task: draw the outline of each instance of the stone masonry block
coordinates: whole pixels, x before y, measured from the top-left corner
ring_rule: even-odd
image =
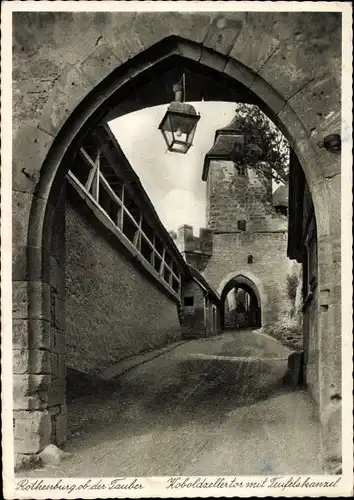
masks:
[[[255,78],[256,74],[252,70],[241,63],[232,58],[228,58],[227,63],[223,71],[227,75],[235,79],[242,84],[249,88],[253,82]]]
[[[250,90],[254,92],[259,98],[263,100],[269,110],[276,114],[278,114],[284,107],[286,102],[284,98],[275,90],[261,77],[257,75],[251,85]]]
[[[331,244],[332,248],[333,262],[336,263],[340,263],[341,261],[341,252],[342,246],[341,248],[342,243],[341,238],[341,231],[339,231],[340,227],[336,227],[337,231],[333,232],[331,236]]]
[[[313,185],[323,179],[323,174],[320,159],[316,151],[317,146],[311,139],[308,134],[308,133],[295,112],[287,103],[277,115],[277,124],[289,141],[295,152],[299,160],[304,171],[307,182],[311,191]]]
[[[263,31],[262,34],[261,39],[259,39],[259,32],[255,32],[248,25],[244,24],[243,28],[236,40],[233,47],[230,52],[229,56],[240,62],[257,73],[269,58],[277,49],[280,43],[277,39],[271,36]]]
[[[25,453],[29,454],[34,453],[38,453],[45,445],[49,444],[51,433],[51,420],[48,411],[44,410],[45,411],[14,411],[14,419],[15,423],[14,428],[15,450],[18,453]]]
[[[263,61],[262,67],[258,71],[259,75],[263,78],[286,100],[290,99],[313,79],[316,69],[312,64],[301,63],[299,58],[303,58],[303,51],[304,47],[299,44],[295,45],[291,42],[278,43],[278,47]],[[253,46],[257,50],[263,45],[263,41],[261,40]],[[310,104],[308,101],[304,106]]]
[[[57,379],[65,380],[66,374],[66,364],[65,355],[53,353],[50,354],[51,362],[51,376]]]
[[[116,68],[121,65],[121,61],[119,59],[114,53],[110,44],[100,44],[88,57],[81,65],[81,69],[87,78],[88,81],[93,85],[97,85]]]
[[[29,318],[33,319],[37,319],[50,320],[51,311],[50,308],[50,286],[46,283],[39,281],[30,281],[28,284],[29,306]]]
[[[340,401],[337,401],[328,405],[325,409],[321,411],[320,416],[324,445],[324,452],[327,465],[332,462],[341,461],[342,455],[341,442],[342,444],[341,430],[342,426],[341,417],[341,406]]]
[[[327,265],[331,263],[332,263],[332,245],[331,236],[327,235],[321,235],[321,236],[317,238],[317,247],[318,263]]]
[[[65,332],[52,327],[51,329],[54,340],[54,344],[53,351],[59,354],[65,354],[66,352],[66,347]]]
[[[340,110],[341,105],[340,94],[340,86],[334,77],[328,74],[328,70],[321,75],[319,75],[289,100],[289,104],[296,113],[308,132],[317,127],[319,132],[328,129],[327,133],[331,132],[331,121]],[[336,121],[339,127],[335,132],[340,134],[340,123]],[[311,107],[308,106],[311,102]]]
[[[13,138],[13,189],[30,193],[33,193],[39,180],[41,166],[53,142],[53,137],[47,133],[39,129],[34,122],[29,121],[23,122],[22,120],[20,128],[14,131]]]
[[[202,46],[199,44],[194,44],[187,42],[183,40],[179,40],[178,43],[178,53],[184,57],[191,60],[195,61],[199,61],[201,57],[202,51]]]
[[[45,349],[50,350],[53,346],[52,336],[49,322],[44,320],[13,319],[13,349]]]
[[[55,406],[52,406],[48,408],[49,414],[52,416],[50,417],[58,415],[61,411],[61,406],[59,405]]]
[[[13,373],[16,374],[24,374],[28,372],[29,370],[29,351],[26,349],[14,349],[13,352]]]
[[[61,379],[66,379],[66,356],[62,354],[59,354],[58,357],[58,377]]]
[[[12,196],[12,241],[14,246],[27,246],[27,236],[28,230],[29,218],[33,197],[31,194],[17,191],[13,191]]]
[[[56,443],[59,447],[60,446],[65,444],[67,440],[67,413],[61,413],[55,417],[55,433]]]
[[[64,403],[65,403],[65,390],[66,392],[65,380],[59,380],[53,379],[50,388],[48,392],[48,406],[53,406],[60,405]]]
[[[56,293],[52,294],[52,324],[54,328],[58,330],[65,331],[66,318],[65,317],[65,300],[62,300]]]
[[[211,22],[212,14],[206,13],[191,13],[169,12],[156,14],[151,12],[139,12],[136,15],[132,24],[130,36],[137,38],[145,49],[169,36],[174,35],[199,43],[202,43],[206,36]]]
[[[203,42],[203,46],[204,46],[222,54],[228,54],[234,45],[235,41],[241,33],[246,16],[245,12],[236,12],[234,13],[229,13],[226,15],[222,13],[215,15],[212,21],[207,34]]]
[[[22,282],[13,282],[13,316],[15,319],[26,318],[28,317],[28,284],[27,280]]]
[[[65,298],[65,272],[63,268],[55,257],[51,256],[50,259],[50,284],[52,288],[54,288],[58,295]]]
[[[325,235],[330,235],[331,231],[330,208],[330,199],[331,195],[329,191],[329,187],[327,181],[323,179],[310,187],[312,199],[314,204],[316,214],[316,218],[317,234],[319,238]],[[331,252],[331,243],[328,247],[329,252]],[[321,172],[318,177],[322,177]]]
[[[14,373],[19,374],[31,373],[34,374],[50,374],[50,357],[48,351],[36,349],[37,350],[31,350],[23,349],[17,350],[13,349],[13,369]]]
[[[56,85],[52,91],[43,109],[40,120],[39,127],[41,130],[55,137],[67,119],[79,103],[83,100],[93,87],[84,74],[80,69],[68,63],[64,69]]]
[[[50,356],[50,366],[51,374],[53,378],[58,378],[58,354],[52,353],[51,351]]]
[[[13,281],[38,281],[42,280],[48,283],[49,281],[49,270],[48,266],[42,266],[42,248],[37,248],[29,246],[13,246],[12,251],[12,275]]]
[[[341,189],[341,177],[340,173],[336,174],[325,180],[330,197],[330,208],[329,206],[330,218],[331,230],[332,238],[339,235],[341,230],[341,195],[340,197]]]
[[[226,65],[227,60],[223,57],[207,48],[203,47],[202,51],[202,55],[200,61],[201,64],[209,67],[213,69],[218,71],[223,72],[224,69]]]
[[[13,319],[27,319],[25,318],[50,320],[50,290],[49,285],[40,281],[33,282],[21,281],[15,281],[13,284]]]
[[[28,329],[28,319],[20,320],[14,319],[12,327],[12,336],[13,334],[12,341],[13,349],[19,350],[22,349],[29,349],[28,336],[29,336]]]
[[[13,394],[14,410],[20,410],[28,409],[30,410],[46,408],[48,398],[47,393],[49,387],[51,383],[51,377],[48,375],[20,375],[14,374],[13,383]]]
[[[49,351],[41,350],[29,350],[29,368],[32,373],[40,373],[49,374],[51,373],[50,362],[50,355]]]

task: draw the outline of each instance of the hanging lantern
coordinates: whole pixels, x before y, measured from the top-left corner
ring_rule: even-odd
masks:
[[[184,102],[183,98],[185,95],[185,76],[184,74],[181,81],[173,86],[173,90],[175,94],[175,100],[169,106],[166,113],[159,126],[166,143],[169,151],[186,154],[192,145],[196,129],[197,124],[200,118],[193,106]]]

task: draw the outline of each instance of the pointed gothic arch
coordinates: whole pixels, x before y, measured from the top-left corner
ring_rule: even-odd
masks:
[[[223,328],[225,325],[225,319],[224,315],[225,311],[225,302],[228,292],[234,288],[240,288],[246,291],[251,297],[251,311],[252,316],[249,321],[249,326],[257,328],[261,327],[264,324],[265,318],[264,312],[267,307],[268,300],[261,280],[252,273],[247,270],[242,270],[230,273],[223,279],[218,288],[218,292],[221,298],[221,323]]]
[[[27,345],[28,373],[37,373],[35,367],[38,362],[37,340],[46,336],[47,329],[52,320],[50,302],[50,279],[47,274],[50,264],[50,242],[56,206],[69,165],[70,156],[88,132],[94,128],[102,121],[145,107],[166,103],[171,100],[168,80],[161,78],[170,68],[191,69],[202,75],[208,74],[219,85],[210,86],[210,94],[203,99],[216,100],[236,100],[241,88],[246,98],[258,105],[276,123],[287,138],[298,157],[308,182],[313,199],[316,213],[322,214],[317,220],[320,247],[332,262],[334,250],[329,237],[334,226],[328,208],[332,202],[316,147],[308,132],[309,126],[304,124],[305,118],[300,118],[288,102],[291,96],[284,96],[279,89],[288,86],[285,75],[283,85],[277,83],[278,73],[277,66],[271,67],[272,61],[267,64],[267,81],[257,68],[253,69],[230,55],[230,50],[220,49],[210,41],[218,31],[214,26],[206,39],[205,33],[196,40],[181,26],[181,36],[163,37],[146,49],[143,45],[129,61],[112,65],[106,55],[114,52],[109,45],[100,49],[103,63],[97,64],[97,52],[83,58],[76,66],[76,80],[70,84],[77,89],[70,98],[63,88],[70,82],[72,68],[66,69],[53,88],[38,122],[31,131],[31,140],[40,145],[35,172],[32,177],[34,184],[26,191],[15,185],[16,201],[30,207],[28,225],[14,243],[15,264],[19,278],[14,281],[15,294],[24,287],[27,304],[27,316],[19,318],[24,322],[28,333]],[[260,24],[256,33],[260,45],[269,37]],[[320,269],[319,282],[326,290],[325,299],[328,295],[326,272]],[[328,338],[327,345],[333,345],[333,331],[327,328],[328,318],[322,320],[327,322],[323,330]],[[198,87],[196,86],[187,99],[198,100]],[[321,399],[328,400],[327,390],[322,390]],[[257,284],[263,306],[265,298]],[[39,449],[48,443],[39,440]],[[56,111],[51,110],[55,101]],[[199,31],[193,26],[193,34]]]

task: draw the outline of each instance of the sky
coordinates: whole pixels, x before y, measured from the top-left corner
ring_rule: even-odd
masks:
[[[198,102],[192,103],[201,116],[197,128],[192,147],[185,155],[168,151],[163,137],[158,127],[167,109],[167,105],[158,106],[137,111],[113,120],[109,124],[111,129],[153,203],[160,218],[167,230],[177,230],[182,224],[188,224],[194,227],[194,234],[198,235],[200,227],[206,227],[206,183],[201,180],[202,169],[205,155],[213,145],[215,131],[229,124],[234,116],[236,107],[235,103],[213,102]]]

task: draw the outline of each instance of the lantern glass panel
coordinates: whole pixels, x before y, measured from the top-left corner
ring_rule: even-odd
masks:
[[[163,135],[165,139],[166,143],[169,149],[171,147],[174,141],[174,136],[172,132],[168,131],[162,130]]]
[[[196,125],[200,117],[197,115],[176,112],[174,111],[168,110],[165,115],[159,127],[163,135],[169,150],[175,152],[186,153],[192,144],[195,133]]]
[[[181,153],[185,154],[189,149],[191,145],[189,144],[184,143],[180,143],[175,141],[171,147],[170,146],[170,151],[175,152]]]
[[[184,134],[188,135],[195,126],[196,122],[200,118],[196,115],[190,115],[172,112],[169,112],[170,116],[170,122],[172,131],[178,134]]]

